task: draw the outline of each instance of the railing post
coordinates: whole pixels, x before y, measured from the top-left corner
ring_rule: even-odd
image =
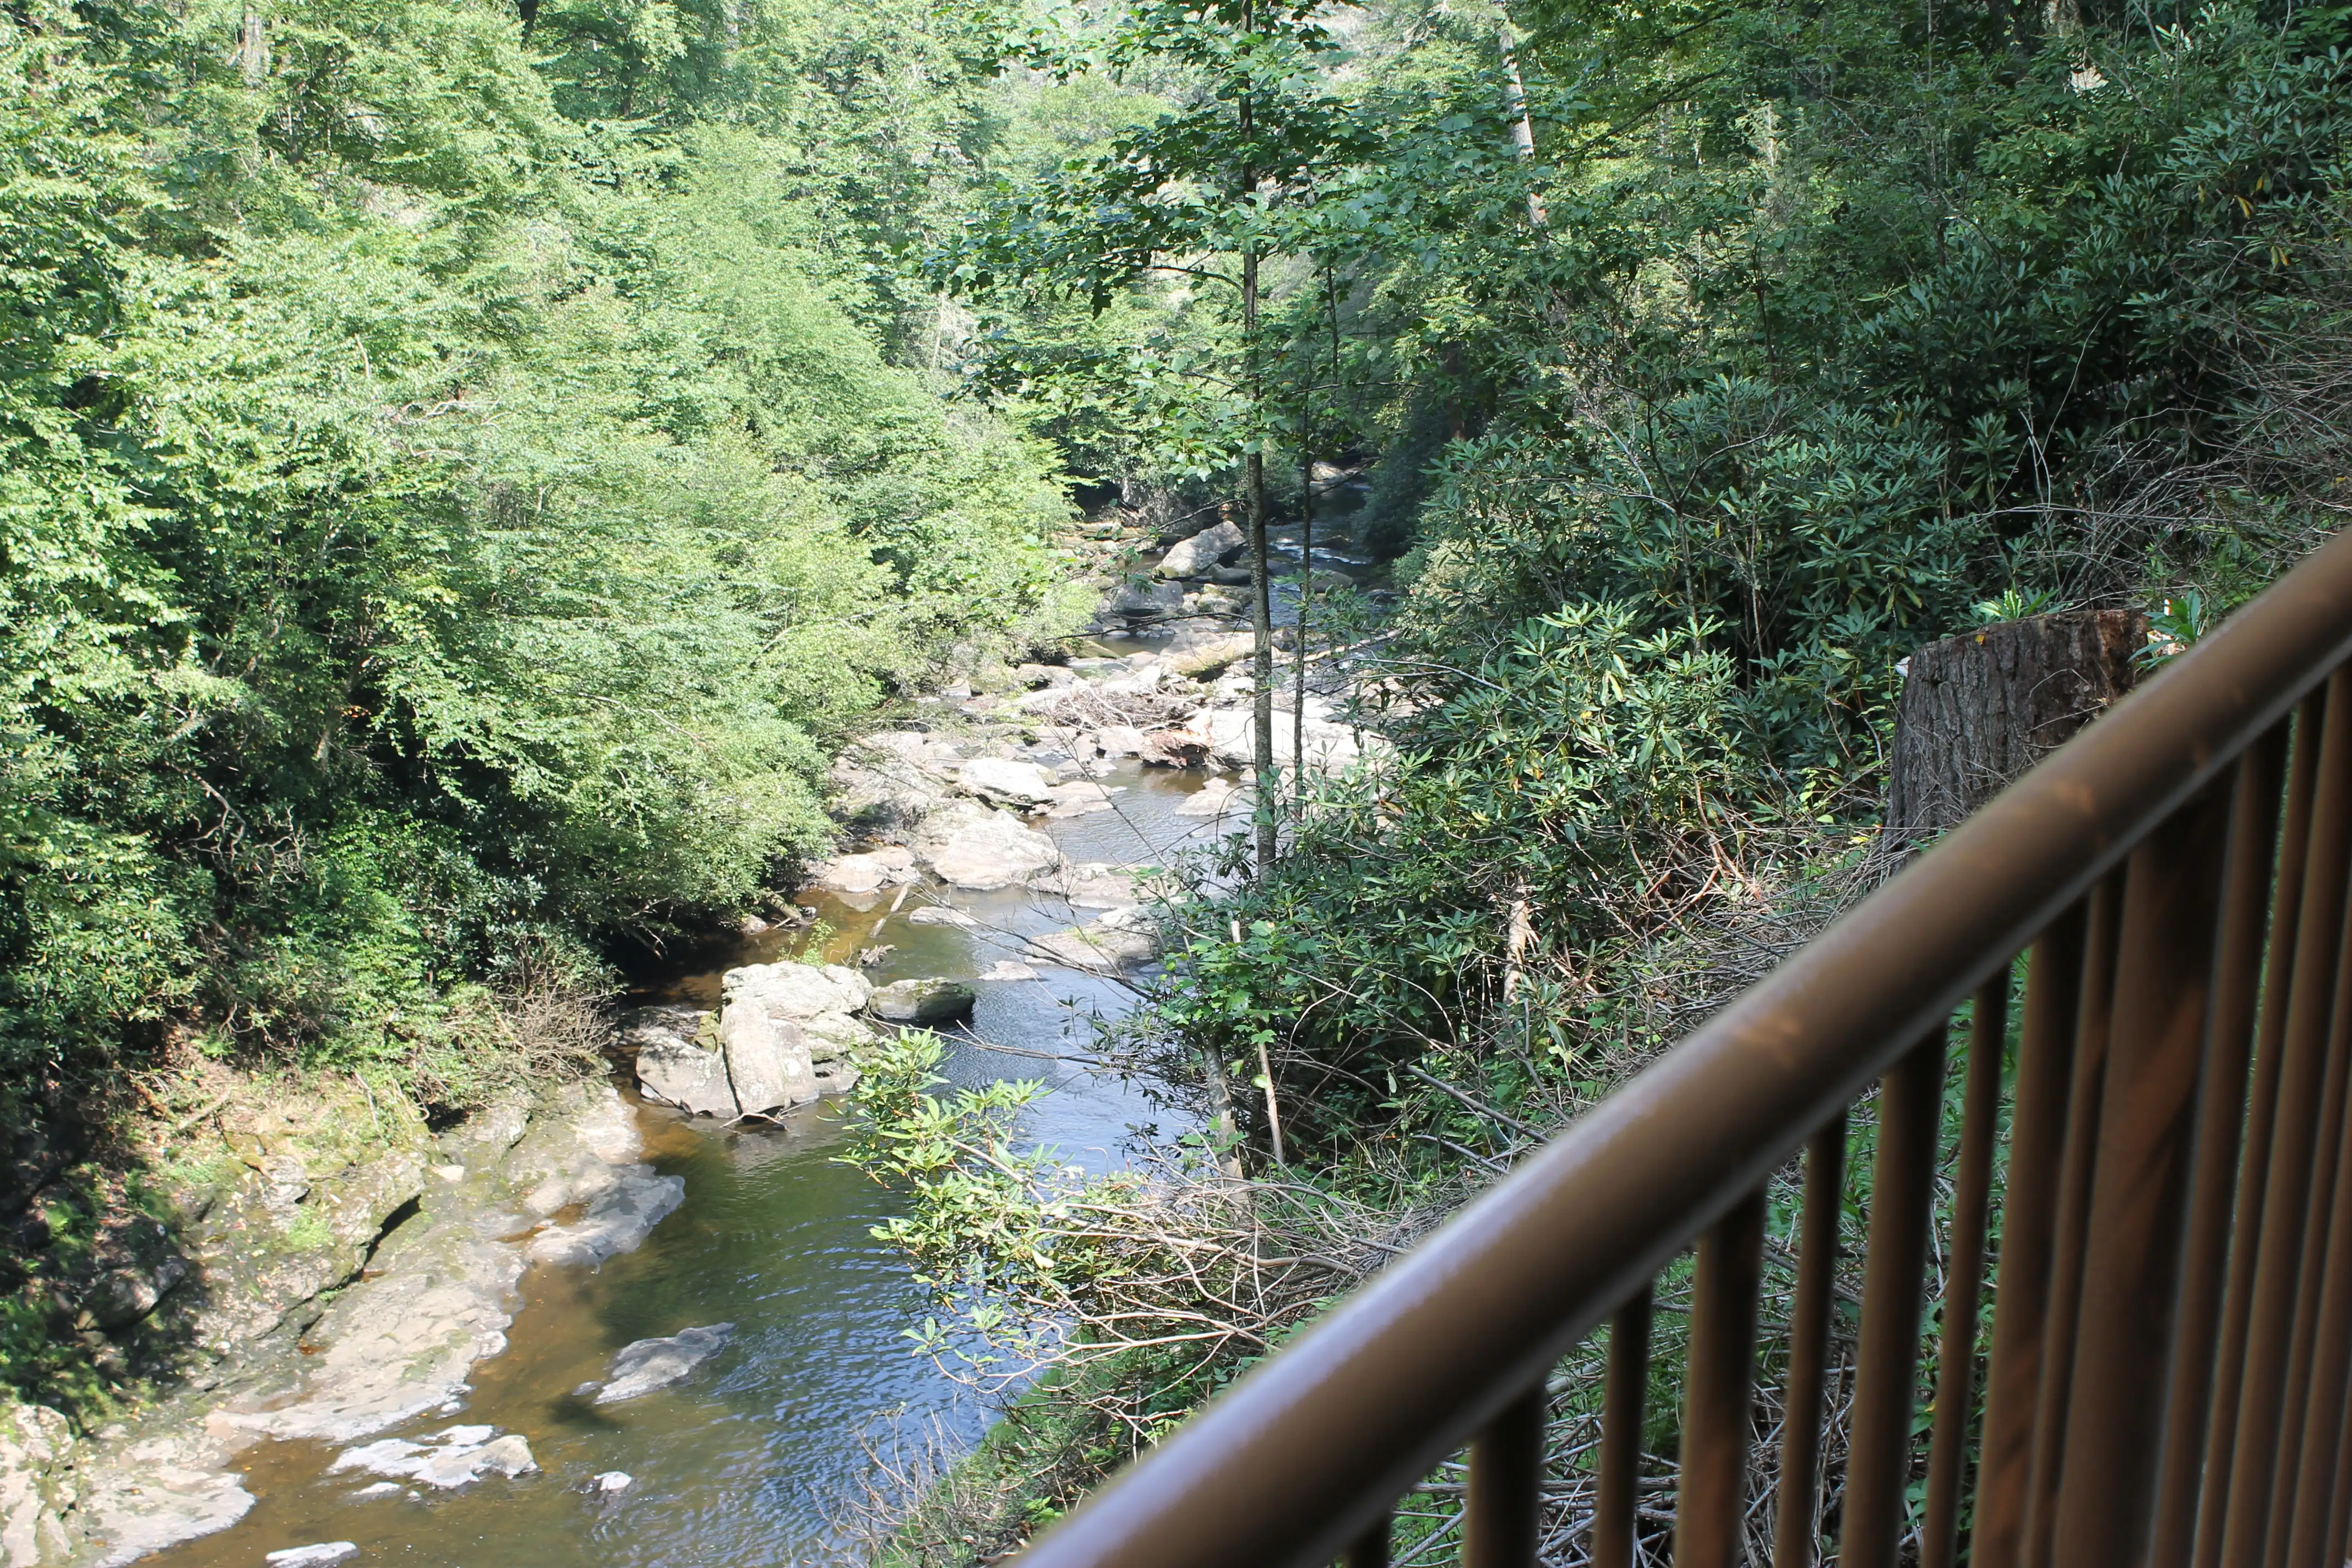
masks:
[[[1772,1568],[1812,1568],[1818,1552],[1816,1533],[1830,1322],[1840,1238],[1848,1112],[1842,1110],[1812,1136],[1807,1146],[1796,1293],[1791,1328]]]
[[[1648,1379],[1654,1285],[1647,1281],[1612,1317],[1607,1351],[1601,1459],[1591,1554],[1592,1568],[1635,1568],[1634,1536]]]
[[[1938,1026],[1881,1079],[1855,1397],[1839,1558],[1841,1568],[1895,1568],[1910,1454],[1925,1272],[1944,1076],[1946,1030]]]
[[[2206,1038],[2219,900],[2230,812],[2229,793],[2217,789],[2180,810],[2134,850],[2125,886],[2107,1066],[2085,1244],[2080,1310],[2052,1562],[2072,1568],[2132,1568],[2142,1562],[2151,1537]]]
[[[1465,1528],[1464,1568],[1535,1568],[1540,1519],[1548,1403],[1542,1382],[1505,1406],[1472,1444]]]
[[[1693,1312],[1686,1378],[1681,1480],[1677,1502],[1674,1568],[1733,1568],[1743,1560],[1744,1506],[1752,1415],[1755,1332],[1760,1288],[1764,1201],[1760,1191],[1737,1203],[1700,1240],[1693,1288]]]

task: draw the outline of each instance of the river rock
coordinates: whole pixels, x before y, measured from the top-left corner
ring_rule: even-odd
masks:
[[[963,763],[957,773],[957,783],[962,790],[992,805],[1010,806],[1026,810],[1040,808],[1050,804],[1055,780],[1035,763],[982,756]]]
[[[1146,742],[1143,731],[1135,726],[1124,725],[1104,726],[1093,733],[1093,742],[1097,750],[1109,756],[1130,756],[1142,754]]]
[[[1198,576],[1239,554],[1246,542],[1240,526],[1227,519],[1171,547],[1155,569],[1155,575],[1167,581]]]
[[[937,977],[899,981],[877,990],[868,1005],[872,1016],[887,1023],[933,1028],[971,1017],[976,998],[970,987],[957,981]]]
[[[854,895],[871,893],[886,887],[914,881],[918,878],[911,852],[898,846],[885,846],[867,851],[838,856],[823,865],[812,881],[814,886],[832,892]]]
[[[1066,818],[1114,809],[1117,803],[1112,799],[1113,788],[1090,780],[1078,780],[1055,785],[1052,793],[1052,806],[1047,815],[1055,818]]]
[[[1033,981],[1039,978],[1037,972],[1029,965],[1008,960],[999,960],[975,977],[981,982],[1013,982]]]
[[[1018,818],[1004,811],[983,813],[974,806],[967,811],[938,813],[922,825],[914,846],[940,878],[956,887],[987,891],[1018,884],[1060,863],[1062,858],[1051,838],[1023,825]]]
[[[820,1066],[827,1060],[856,1056],[875,1038],[873,1028],[861,1019],[847,1013],[833,1012],[814,1016],[801,1022],[799,1026],[808,1040],[813,1062]]]
[[[1172,809],[1172,815],[1183,816],[1220,817],[1232,813],[1246,813],[1250,808],[1247,794],[1227,779],[1221,777],[1213,777]]]
[[[1030,885],[1036,891],[1058,898],[1076,908],[1106,910],[1130,908],[1137,904],[1139,889],[1132,873],[1102,861],[1066,866],[1034,880]]]
[[[682,1380],[729,1342],[734,1330],[733,1323],[724,1323],[684,1329],[676,1335],[634,1342],[616,1353],[611,1366],[611,1376],[595,1394],[594,1404],[604,1405],[630,1400]]]
[[[1179,632],[1163,655],[1168,668],[1174,673],[1188,677],[1202,677],[1215,674],[1254,653],[1255,640],[1250,633],[1214,631],[1188,627]]]
[[[730,1120],[740,1113],[722,1054],[674,1039],[655,1039],[639,1047],[635,1068],[638,1082],[649,1097],[695,1115]]]
[[[619,1252],[634,1250],[657,1223],[678,1206],[686,1194],[683,1177],[657,1173],[651,1165],[641,1163],[614,1170],[611,1184],[589,1202],[586,1214],[576,1222],[542,1230],[526,1246],[525,1256],[530,1261],[594,1267]]]
[[[449,1490],[470,1484],[489,1474],[513,1479],[540,1469],[523,1436],[512,1433],[481,1441],[478,1435],[491,1428],[464,1427],[450,1429],[424,1443],[387,1437],[343,1451],[329,1467],[329,1474],[358,1469]]]
[[[91,1249],[100,1271],[81,1297],[81,1305],[107,1332],[118,1331],[148,1316],[168,1294],[190,1276],[190,1265],[167,1227],[150,1215],[136,1214],[108,1218]]]
[[[1066,967],[1099,973],[1113,972],[1125,963],[1144,962],[1157,956],[1160,948],[1158,922],[1148,911],[1136,908],[1113,911],[1081,926],[1034,939],[1030,946],[1038,955]]]
[[[772,1016],[756,992],[744,992],[726,1003],[719,1027],[727,1074],[740,1114],[762,1114],[812,1101],[817,1097],[809,1045],[799,1026],[790,1019]]]
[[[812,1064],[813,1076],[818,1094],[823,1097],[846,1094],[854,1090],[861,1076],[856,1067],[845,1061],[835,1059],[820,1059]]]
[[[906,917],[909,923],[917,925],[935,925],[968,929],[976,927],[980,922],[969,913],[948,905],[922,905],[908,912]]]
[[[355,1543],[346,1541],[322,1542],[265,1552],[264,1562],[272,1568],[327,1568],[359,1555],[359,1549]]]
[[[1178,768],[1196,767],[1207,763],[1210,755],[1208,745],[1202,738],[1185,728],[1168,728],[1147,732],[1141,738],[1138,754],[1145,764]]]
[[[722,975],[722,993],[728,1002],[755,1002],[773,1019],[804,1025],[820,1015],[853,1013],[863,1007],[873,991],[872,984],[854,970],[838,965],[814,965],[788,962],[739,967]]]
[[[1160,619],[1181,611],[1183,595],[1181,584],[1172,581],[1129,584],[1112,600],[1110,615],[1132,620]]]
[[[616,1470],[597,1473],[590,1479],[587,1489],[599,1495],[613,1495],[628,1489],[634,1483],[634,1478],[627,1472]]]

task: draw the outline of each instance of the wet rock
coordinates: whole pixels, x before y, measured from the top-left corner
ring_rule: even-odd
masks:
[[[982,756],[963,763],[957,773],[957,784],[966,792],[989,804],[1028,810],[1040,808],[1051,803],[1055,781],[1036,763]]]
[[[151,1553],[225,1528],[245,1516],[256,1500],[236,1475],[225,1471],[226,1454],[219,1443],[202,1433],[181,1433],[132,1443],[84,1471],[79,1481],[85,1503],[87,1552],[100,1568],[120,1568]]]
[[[1035,980],[1039,977],[1037,972],[1029,965],[1012,961],[998,961],[977,976],[977,980],[984,982],[1016,982]]]
[[[1158,955],[1160,946],[1157,921],[1140,908],[1112,911],[1094,921],[1033,940],[1031,947],[1040,956],[1066,967],[1100,973],[1113,972],[1124,964],[1147,961]]]
[[[638,1164],[617,1171],[612,1184],[593,1198],[581,1220],[540,1232],[524,1248],[529,1261],[593,1267],[614,1254],[635,1249],[653,1227],[683,1202],[686,1183],[680,1176],[657,1174],[650,1165]]]
[[[391,1481],[377,1481],[358,1489],[351,1494],[352,1500],[374,1500],[391,1497],[398,1494],[404,1489],[399,1483]]]
[[[905,979],[877,990],[868,1005],[872,1016],[887,1023],[934,1028],[971,1017],[976,998],[968,985],[945,978]]]
[[[1154,571],[1159,579],[1172,580],[1199,576],[1239,554],[1246,542],[1239,526],[1227,519],[1171,547]]]
[[[1254,653],[1255,638],[1248,633],[1213,631],[1188,627],[1179,633],[1163,654],[1171,671],[1189,678],[1213,675]]]
[[[1056,784],[1052,793],[1052,805],[1048,815],[1055,818],[1066,818],[1114,809],[1113,789],[1089,780]]]
[[[1023,882],[1060,863],[1062,857],[1051,838],[1023,825],[1018,818],[1005,812],[982,813],[976,806],[964,812],[944,813],[924,823],[914,846],[940,878],[955,886],[976,890],[995,889]]]
[[[865,1022],[846,1013],[834,1012],[815,1016],[802,1022],[800,1026],[808,1040],[813,1061],[819,1062],[855,1054],[873,1042],[874,1033]]]
[[[1094,732],[1093,741],[1097,749],[1106,754],[1113,757],[1139,755],[1145,749],[1145,733],[1134,725],[1105,726]]]
[[[264,1562],[273,1568],[329,1568],[358,1555],[359,1548],[352,1542],[331,1542],[279,1550],[265,1553]]]
[[[1076,908],[1106,910],[1129,908],[1138,903],[1139,887],[1134,874],[1105,862],[1089,862],[1065,867],[1031,882],[1032,889],[1060,899]]]
[[[624,1402],[681,1381],[730,1341],[735,1325],[720,1323],[708,1326],[688,1328],[672,1336],[637,1341],[621,1350],[613,1360],[610,1377],[595,1394],[594,1403],[603,1405]]]
[[[1181,611],[1183,595],[1181,584],[1172,580],[1128,585],[1113,600],[1108,610],[1112,616],[1133,620],[1160,619]]]
[[[906,918],[911,924],[944,926],[969,929],[980,924],[976,919],[964,911],[947,905],[922,905],[908,912]]]
[[[1245,814],[1251,809],[1248,794],[1223,777],[1213,777],[1172,809],[1172,815],[1183,816],[1218,817],[1232,814]]]
[[[913,854],[899,846],[885,846],[872,850],[835,857],[820,868],[812,885],[835,893],[864,894],[917,879]]]
[[[1211,584],[1225,586],[1245,587],[1251,585],[1254,580],[1251,571],[1245,566],[1226,566],[1214,569],[1205,574]]]
[[[721,1014],[719,1031],[727,1074],[733,1089],[734,1102],[741,1114],[763,1114],[814,1100],[817,1094],[808,1042],[798,1026],[790,1019],[772,1016],[759,995],[746,992],[729,1001]]]
[[[613,1470],[598,1473],[590,1479],[587,1489],[596,1494],[608,1496],[617,1494],[629,1489],[634,1483],[634,1478],[625,1471]]]
[[[845,1061],[836,1060],[819,1060],[813,1063],[812,1071],[819,1096],[835,1096],[849,1093],[855,1089],[861,1076],[856,1068]]]
[[[450,1490],[470,1484],[489,1474],[516,1479],[540,1469],[523,1436],[511,1433],[486,1440],[468,1440],[489,1428],[453,1428],[424,1443],[394,1438],[382,1439],[343,1451],[329,1467],[330,1475],[357,1469]]]
[[[640,1046],[635,1068],[640,1085],[648,1097],[687,1111],[690,1115],[705,1115],[729,1121],[740,1113],[722,1054],[673,1039],[663,1039]]]
[[[1203,765],[1209,759],[1210,753],[1207,742],[1188,730],[1180,727],[1153,731],[1142,735],[1138,753],[1145,764],[1179,768],[1190,768]]]

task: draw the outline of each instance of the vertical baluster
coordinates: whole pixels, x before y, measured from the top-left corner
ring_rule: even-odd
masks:
[[[1760,1191],[1739,1202],[1700,1240],[1696,1271],[1674,1558],[1675,1568],[1733,1568],[1744,1560],[1745,1486],[1752,1416],[1754,1347],[1760,1283],[1764,1201]]]
[[[2331,1496],[2330,1513],[2326,1542],[2317,1561],[2330,1564],[2346,1563],[2347,1552],[2347,1533],[2352,1533],[2352,1400],[2347,1400],[2337,1432],[2337,1467]]]
[[[2187,1230],[2232,793],[2216,786],[2180,808],[2144,839],[2130,856],[2119,934],[2109,1058],[2098,1136],[2053,1560],[2072,1568],[2138,1568],[2151,1542]]]
[[[2210,1046],[2180,1310],[2151,1568],[2188,1568],[2210,1422],[2214,1365],[2257,1003],[2288,731],[2282,724],[2247,752],[2237,771]]]
[[[2067,1396],[2073,1372],[2098,1125],[2105,1088],[2122,873],[2103,879],[2092,896],[2075,1031],[2076,1048],[2069,1093],[2064,1152],[2054,1200],[2052,1258],[2021,1562],[2028,1568],[2056,1568],[2050,1556],[2069,1414]]]
[[[2263,992],[2229,1258],[2229,1277],[2217,1352],[2203,1472],[2198,1489],[2193,1568],[2218,1568],[2221,1553],[2256,1277],[2256,1266],[2283,1073],[2282,1058],[2306,872],[2324,708],[2324,696],[2315,693],[2296,709],[2273,905],[2272,931],[2263,967]]]
[[[2300,1443],[2300,1461],[2284,1561],[2291,1563],[2320,1563],[2335,1500],[2332,1489],[2337,1469],[2337,1443],[2344,1417],[2347,1375],[2352,1375],[2352,1115],[2338,1108],[2339,1141],[2333,1182],[2325,1194],[2327,1219],[2325,1268],[2320,1288]],[[2352,1050],[2352,985],[2339,984],[2329,1054],[2339,1066]],[[2352,930],[2348,930],[2338,967],[2352,966]]]
[[[2257,1568],[2265,1559],[2291,1339],[2303,1259],[2301,1255],[2335,988],[2334,963],[2344,923],[2347,851],[2352,849],[2352,671],[2339,670],[2328,681],[2294,961],[2284,1029],[2276,1119],[2266,1169],[2242,1378],[2219,1557],[2220,1568]]]
[[[2007,967],[1978,992],[1969,1035],[1962,1124],[1936,1389],[1921,1568],[1953,1568],[1958,1538],[1958,1506],[1965,1480],[1969,1420],[1973,1405],[1976,1346],[1994,1143],[1999,1114],[2008,1014],[2009,977]]]
[[[1940,1026],[1908,1052],[1881,1081],[1854,1405],[1839,1556],[1841,1568],[1893,1568],[1897,1555],[1908,1469],[1929,1223],[1939,1129],[1947,1032]]]
[[[1812,1568],[1817,1553],[1816,1531],[1829,1336],[1842,1215],[1847,1113],[1842,1110],[1808,1142],[1799,1247],[1797,1288],[1791,1326],[1775,1531],[1774,1568]],[[1596,1558],[1594,1568],[1619,1568]]]
[[[1600,1474],[1591,1553],[1591,1568],[1633,1568],[1635,1524],[1648,1379],[1654,1286],[1647,1282],[1613,1315],[1608,1345]]]
[[[1546,1389],[1541,1382],[1505,1407],[1473,1441],[1465,1523],[1464,1568],[1534,1568],[1539,1534],[1547,1406]]]
[[[2017,1568],[2021,1562],[2053,1258],[2055,1219],[2088,920],[2086,905],[2078,904],[2061,916],[2034,942],[2029,959],[2011,1137],[1994,1325],[1971,1555],[1973,1568]]]
[[[1381,1519],[1356,1540],[1348,1549],[1343,1560],[1343,1568],[1389,1568],[1392,1524],[1391,1516],[1384,1512]]]
[[[2280,1427],[2279,1447],[2271,1494],[2266,1561],[2278,1568],[2291,1561],[2289,1542],[2297,1510],[2297,1489],[2303,1473],[2306,1420],[2311,1416],[2321,1338],[2334,1328],[2324,1316],[2323,1289],[2330,1269],[2329,1247],[2336,1218],[2334,1208],[2348,1093],[2352,1093],[2352,1062],[2347,1062],[2347,1005],[2352,1003],[2352,987],[2342,979],[2352,962],[2352,921],[2347,921],[2335,962],[2336,980],[2310,1182]]]

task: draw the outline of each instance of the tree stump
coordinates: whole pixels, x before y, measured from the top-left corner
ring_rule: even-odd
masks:
[[[1993,625],[1927,645],[1909,657],[1897,711],[1886,827],[1898,842],[1922,839],[1952,827],[2130,689],[2139,670],[2136,659],[2147,640],[2147,619],[2138,611],[2107,610],[2057,613]]]

